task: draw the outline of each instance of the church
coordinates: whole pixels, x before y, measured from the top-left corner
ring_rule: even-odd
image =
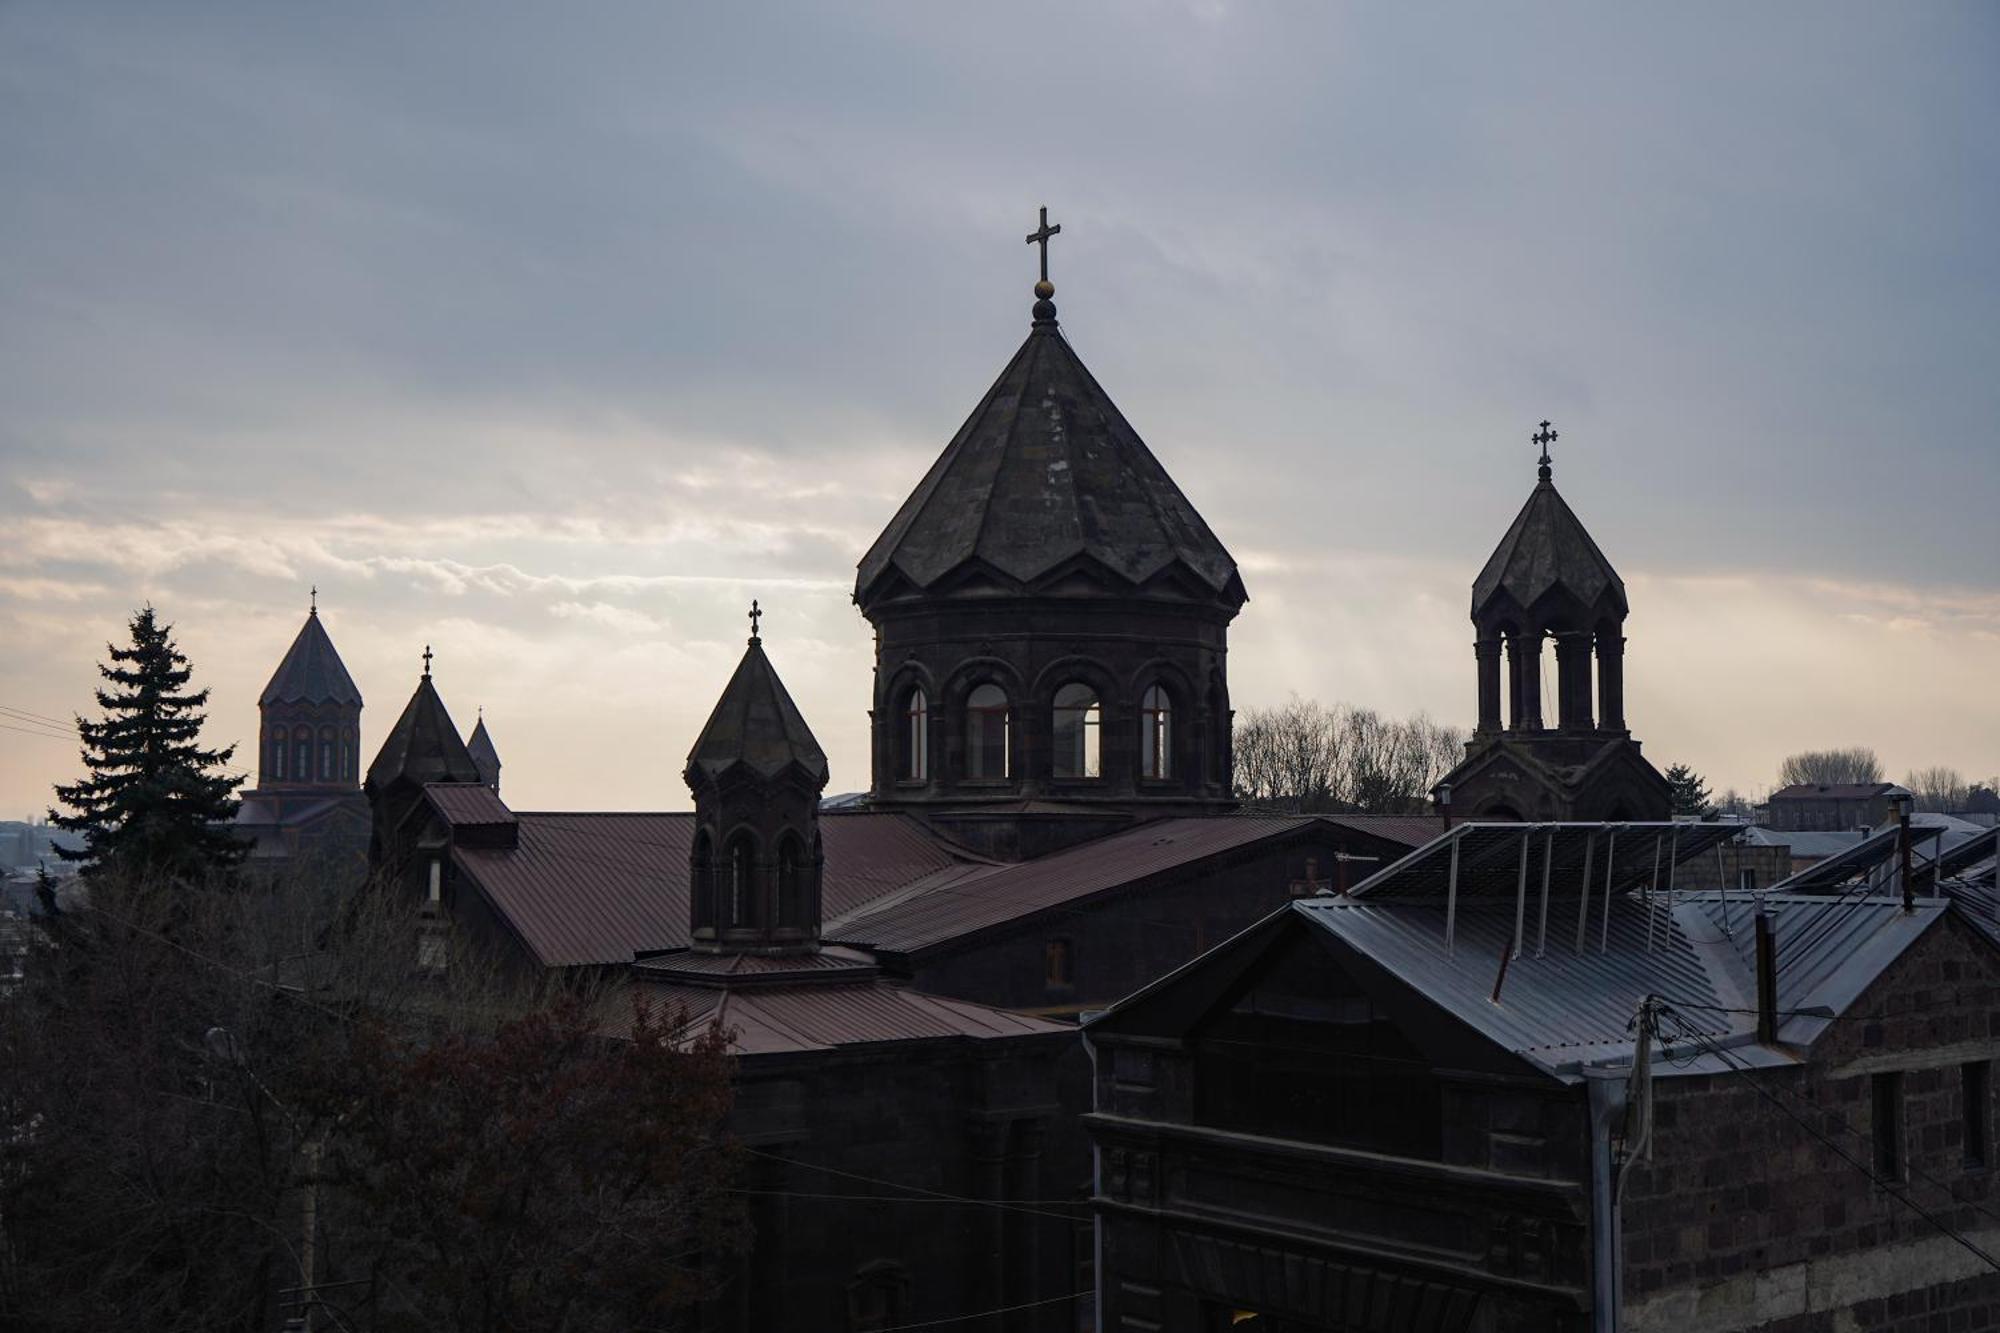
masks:
[[[462,739],[425,654],[422,675],[365,774],[371,876],[433,912],[435,927],[522,974],[619,981],[721,1021],[738,1035],[738,1133],[759,1151],[761,1198],[796,1201],[757,1209],[758,1247],[712,1312],[715,1327],[889,1328],[1025,1301],[999,1328],[1087,1327],[1093,1166],[1082,1127],[1094,1081],[1075,1021],[1157,981],[1292,902],[1345,891],[1348,863],[1394,864],[1449,829],[1453,807],[1491,819],[1569,817],[1607,801],[1627,819],[1648,816],[1665,791],[1625,730],[1617,689],[1624,588],[1549,480],[1548,470],[1474,589],[1480,727],[1433,816],[1265,815],[1235,808],[1227,631],[1249,596],[1235,559],[1063,336],[1048,275],[1046,214],[1027,337],[859,562],[853,598],[875,641],[867,798],[823,807],[827,759],[781,681],[782,644],[765,644],[754,604],[746,651],[687,756],[692,813],[517,812],[502,799],[497,749],[484,724]],[[925,1225],[889,1206],[805,1213],[803,1198],[859,1178],[891,1196],[958,1199],[951,1222]],[[1565,699],[1558,728],[1542,725],[1535,660],[1546,634],[1557,635]],[[337,742],[360,708],[353,685],[291,692],[326,711]],[[314,611],[303,635],[325,681],[339,665]],[[1499,717],[1496,667],[1502,642],[1512,655],[1512,716]],[[274,695],[265,726],[291,744],[295,720]],[[1597,715],[1574,646],[1600,659]],[[299,763],[288,748],[264,777],[275,789]],[[446,957],[430,936],[411,945],[425,966]]]

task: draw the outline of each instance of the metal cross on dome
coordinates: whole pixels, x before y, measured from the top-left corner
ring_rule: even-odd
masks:
[[[1559,438],[1557,432],[1551,428],[1551,421],[1545,420],[1540,423],[1540,431],[1531,437],[1531,441],[1541,446],[1540,466],[1546,467],[1551,463],[1547,447]]]
[[[1040,279],[1044,282],[1048,282],[1048,255],[1047,246],[1049,239],[1061,231],[1060,223],[1052,226],[1048,222],[1048,211],[1045,205],[1039,209],[1039,228],[1026,236],[1026,243],[1040,245]]]
[[[422,654],[423,666],[423,674],[427,679],[431,674],[431,666],[433,655],[430,645],[426,644]]]
[[[759,637],[762,612],[757,600],[754,597],[749,613],[753,641]]]

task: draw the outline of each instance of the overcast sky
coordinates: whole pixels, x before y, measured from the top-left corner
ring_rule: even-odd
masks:
[[[1629,584],[1629,720],[1656,763],[1691,762],[1718,786],[1768,787],[1783,754],[1812,745],[1872,744],[1889,764],[2000,771],[2000,198],[2000,10],[1981,4],[1654,7],[1154,4],[960,6],[0,3],[0,706],[61,717],[88,708],[93,665],[132,607],[151,598],[211,686],[216,740],[251,736],[257,696],[319,584],[326,623],[367,698],[363,747],[371,753],[409,695],[428,641],[440,690],[464,730],[483,704],[517,809],[684,807],[683,756],[741,650],[746,603],[763,601],[769,652],[833,760],[832,791],[865,788],[870,633],[849,602],[855,562],[1027,333],[1035,207],[1051,207],[1057,303],[1072,343],[1242,565],[1251,600],[1232,631],[1231,684],[1239,708],[1299,694],[1469,722],[1474,698],[1468,584],[1533,484],[1533,423],[1557,422],[1556,481]],[[78,762],[63,742],[0,730],[0,818],[37,811]]]

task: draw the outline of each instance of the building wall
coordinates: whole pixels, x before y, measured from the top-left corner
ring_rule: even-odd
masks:
[[[1886,798],[1879,796],[1852,798],[1827,796],[1773,797],[1769,804],[1768,815],[1769,827],[1780,831],[1842,831],[1879,826],[1886,819],[1888,812]]]
[[[838,1330],[920,1323],[1072,1293],[1077,1287],[1078,1220],[1090,1217],[1081,1200],[1047,1178],[1042,1158],[1044,1135],[1054,1113],[1053,1079],[1066,1039],[1056,1036],[993,1042],[894,1043],[869,1049],[741,1059],[731,1129],[747,1148],[745,1178],[755,1238],[749,1260],[709,1311],[703,1326],[739,1333]],[[952,1323],[953,1329],[1046,1331],[1076,1328],[1074,1304],[1059,1300],[1009,1319]],[[904,1294],[879,1326],[854,1318],[887,1290]],[[982,1202],[942,1202],[937,1195]]]
[[[1673,885],[1676,891],[1711,891],[1724,888],[1733,893],[1743,886],[1742,874],[1747,870],[1754,877],[1751,887],[1759,891],[1767,889],[1794,871],[1789,847],[1722,844],[1715,852],[1689,859],[1675,869]]]
[[[1874,1126],[1873,1075],[1900,1073],[1904,1166],[1898,1188],[1991,1254],[2000,1246],[2000,1198],[1996,1198],[1991,1080],[1986,1104],[1972,1109],[1986,1127],[1986,1165],[1967,1164],[1961,1066],[2000,1058],[2000,966],[1989,944],[1949,916],[1878,981],[1867,1001],[1820,1038],[1804,1068],[1745,1075],[1662,1079],[1656,1085],[1656,1128],[1651,1163],[1633,1169],[1624,1204],[1625,1295],[1632,1333],[1751,1328],[1817,1333],[1867,1329],[1899,1332],[2000,1327],[2000,1274],[1936,1229],[1814,1135],[1814,1129],[1861,1162],[1872,1163]]]

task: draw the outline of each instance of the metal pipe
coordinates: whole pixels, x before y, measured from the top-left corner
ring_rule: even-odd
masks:
[[[1517,883],[1517,906],[1512,947],[1512,955],[1519,956],[1523,942],[1525,911],[1525,895],[1530,844],[1533,828],[1524,827]]]
[[[1601,922],[1600,945],[1600,953],[1608,952],[1608,935],[1616,842],[1618,830],[1613,828],[1609,835],[1604,883],[1604,905]]]
[[[1544,862],[1541,890],[1541,901],[1538,939],[1537,958],[1544,957],[1546,949],[1551,869],[1552,871],[1554,829],[1550,828],[1545,837]]]
[[[1575,952],[1580,955],[1584,952],[1587,929],[1587,919],[1594,851],[1595,831],[1587,837],[1586,852],[1580,881],[1579,910],[1575,944]]]
[[[1776,1042],[1776,968],[1774,935],[1771,916],[1760,908],[1754,916],[1755,942],[1755,977],[1757,993],[1757,1040],[1767,1046]]]
[[[1901,877],[1902,903],[1904,912],[1913,912],[1915,904],[1912,877],[1912,845],[1910,815],[1911,800],[1907,797],[1899,797],[1896,801],[1898,813],[1898,858]]]
[[[1447,916],[1445,938],[1448,954],[1452,952],[1455,936],[1455,915],[1460,853],[1460,836],[1453,836],[1448,886]]]
[[[1654,899],[1657,895],[1658,881],[1658,871],[1661,848],[1665,840],[1664,835],[1656,835],[1656,840],[1652,870],[1643,899],[1647,926],[1645,947],[1649,953],[1652,949],[1655,924]]]
[[[1622,1118],[1627,1091],[1627,1069],[1586,1066],[1581,1070],[1587,1086],[1591,1141],[1591,1247],[1592,1333],[1618,1333],[1622,1312],[1622,1229],[1619,1209],[1612,1187],[1615,1170],[1611,1139],[1613,1126]]]

